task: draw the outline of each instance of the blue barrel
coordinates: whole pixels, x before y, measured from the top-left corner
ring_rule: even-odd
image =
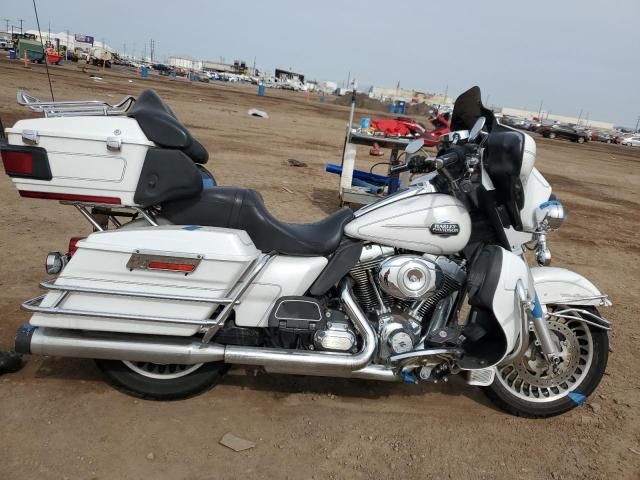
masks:
[[[403,101],[397,101],[395,111],[395,113],[400,114],[404,114],[405,112],[405,102]]]
[[[258,94],[259,96],[263,96],[265,95],[266,87],[265,85],[261,84],[258,87]]]
[[[148,69],[146,66],[142,66],[140,72],[141,77],[143,78],[147,78],[148,76]]]
[[[389,113],[395,113],[396,105],[395,106],[394,102],[391,102],[389,106]]]
[[[371,126],[371,122],[370,118],[365,117],[361,119],[361,128],[363,129],[367,129]]]
[[[177,73],[174,71],[170,73],[170,77],[172,78],[176,78],[177,77]]]
[[[326,103],[325,102],[325,100],[324,96],[320,96],[319,102],[322,104]]]
[[[16,51],[17,50],[12,49],[10,50],[9,51],[9,58],[12,59],[12,60],[17,58]]]

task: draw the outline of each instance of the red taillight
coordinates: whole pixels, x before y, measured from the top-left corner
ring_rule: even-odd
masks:
[[[47,152],[44,148],[33,146],[28,146],[4,144],[0,144],[0,153],[6,173],[12,177],[22,177],[31,178],[39,180],[51,180],[52,176],[49,162]]]
[[[6,150],[1,152],[3,164],[7,175],[14,176],[33,176],[33,154],[30,152],[10,151]]]
[[[88,203],[97,203],[119,205],[122,203],[120,198],[114,197],[72,194],[48,192],[41,192],[20,190],[19,192],[22,197],[30,198],[49,199],[65,201],[74,201]]]
[[[78,249],[77,242],[86,238],[87,237],[73,237],[69,240],[68,251],[67,256],[71,257],[77,250]]]
[[[149,261],[147,268],[149,269],[162,270],[166,270],[182,272],[193,272],[196,265],[192,264],[186,264],[169,262]]]

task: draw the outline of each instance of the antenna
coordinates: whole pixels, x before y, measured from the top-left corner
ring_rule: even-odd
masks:
[[[44,58],[45,56],[45,62],[46,72],[50,89],[52,101],[56,101],[55,100],[52,87],[51,79],[48,67],[48,63],[44,46],[42,39],[42,35],[40,27],[39,21],[36,4],[35,0],[33,0],[33,3],[36,19],[40,40],[41,45]]]

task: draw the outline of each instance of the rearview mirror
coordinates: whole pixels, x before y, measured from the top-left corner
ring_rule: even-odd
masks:
[[[422,149],[424,145],[424,140],[422,139],[416,139],[407,144],[405,148],[405,153],[409,154],[407,155],[412,155],[416,153]]]
[[[469,136],[468,141],[471,142],[475,141],[478,136],[485,125],[486,121],[485,117],[481,116],[476,121],[469,134]]]

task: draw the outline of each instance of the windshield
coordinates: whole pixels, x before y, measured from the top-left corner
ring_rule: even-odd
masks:
[[[478,86],[474,86],[457,97],[454,106],[451,122],[451,131],[464,130],[471,130],[474,124],[479,117],[484,116],[487,118],[487,127],[490,132],[494,117],[493,112],[482,105],[481,95],[481,91]]]

